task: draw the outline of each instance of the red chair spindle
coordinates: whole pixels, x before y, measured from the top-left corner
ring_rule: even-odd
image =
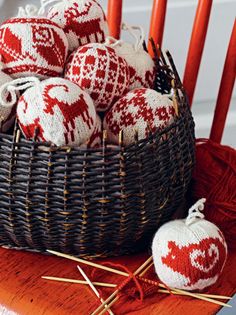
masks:
[[[222,76],[218,95],[216,105],[214,117],[210,135],[210,139],[220,144],[222,138],[226,120],[234,85],[236,73],[236,20],[235,20],[230,40],[227,53],[225,62]]]
[[[210,15],[212,4],[212,0],[199,0],[195,18],[189,47],[187,59],[184,76],[183,83],[189,98],[190,105],[192,105],[193,98],[197,80],[200,65],[204,46],[207,32]]]
[[[121,28],[122,16],[122,5],[123,1],[121,0],[108,0],[108,3],[107,18],[110,32],[110,36],[115,37],[113,38],[119,39],[120,37]]]
[[[165,19],[166,14],[167,0],[153,0],[153,4],[151,21],[150,28],[149,38],[153,38],[154,42],[161,47],[162,43],[164,29]],[[148,50],[151,56],[152,55],[153,57],[153,51],[150,41],[148,45]]]

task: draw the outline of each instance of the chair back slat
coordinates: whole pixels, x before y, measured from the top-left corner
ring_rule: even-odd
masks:
[[[108,0],[107,17],[109,27],[110,35],[111,36],[119,40],[121,31],[122,13],[122,7],[123,1],[121,0]]]
[[[236,73],[236,20],[235,20],[230,40],[228,48],[225,62],[222,76],[218,95],[216,105],[214,117],[210,135],[210,139],[218,143],[220,143],[222,139],[224,129],[231,99],[234,85]]]
[[[161,48],[163,36],[164,31],[165,19],[166,14],[167,0],[153,0],[152,16],[151,17],[150,27],[149,38],[153,38],[155,44],[160,46]],[[148,49],[149,53],[153,56],[153,50],[150,42],[149,41]]]
[[[188,95],[190,104],[192,104],[195,89],[199,70],[200,65],[206,37],[210,15],[212,4],[212,0],[199,0],[194,22],[192,32],[188,53],[185,69],[183,83],[184,86]]]

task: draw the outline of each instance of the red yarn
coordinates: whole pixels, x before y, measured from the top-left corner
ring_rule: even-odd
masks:
[[[196,200],[203,197],[207,199],[205,210],[204,212],[206,219],[216,224],[221,229],[224,234],[229,246],[236,248],[236,150],[228,146],[224,146],[207,139],[198,139],[196,143],[196,166],[193,175],[193,196]]]

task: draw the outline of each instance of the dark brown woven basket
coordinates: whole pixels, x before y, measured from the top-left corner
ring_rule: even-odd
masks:
[[[124,147],[121,141],[120,146],[108,146],[104,138],[102,149],[80,149],[54,148],[48,144],[24,140],[17,125],[13,135],[0,134],[0,245],[37,250],[43,252],[47,249],[51,249],[76,255],[94,257],[126,254],[138,251],[149,242],[154,231],[162,224],[170,219],[183,200],[191,179],[191,173],[195,162],[194,137],[194,124],[186,96],[170,55],[168,54],[168,66],[162,54],[156,61],[157,67],[156,90],[162,93],[169,93],[173,84],[178,104],[179,114],[174,123],[160,133],[151,134],[147,139],[139,141],[137,138],[132,146]]]

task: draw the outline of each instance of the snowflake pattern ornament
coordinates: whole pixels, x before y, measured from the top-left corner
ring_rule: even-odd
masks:
[[[63,30],[54,22],[42,17],[35,17],[27,16],[26,12],[24,16],[24,10],[21,9],[19,17],[9,19],[0,26],[0,55],[2,55],[2,61],[4,64],[4,72],[15,78],[25,77],[33,75],[41,79],[58,76],[62,74],[67,56],[68,52],[68,40]]]
[[[189,210],[189,214],[187,218],[183,220],[174,220],[163,225],[157,232],[153,240],[152,249],[155,268],[157,274],[160,280],[165,284],[170,287],[187,290],[201,290],[215,283],[218,279],[222,271],[226,261],[227,255],[227,246],[222,232],[212,223],[204,219],[204,215],[200,211],[204,210],[204,205],[205,199],[201,199]]]
[[[145,139],[148,135],[150,131],[154,132],[157,130],[161,131],[164,128],[169,125],[174,121],[175,111],[173,103],[167,95],[163,95],[151,89],[142,88],[140,89],[136,89],[128,93],[115,103],[106,114],[104,121],[104,128],[108,133],[108,141],[115,144],[119,144],[119,135],[120,131],[123,131],[123,141],[126,146],[133,143],[135,139],[135,134],[137,131],[138,139]]]
[[[94,42],[101,43],[105,41],[105,38],[108,34],[108,27],[105,15],[103,10],[98,1],[94,0],[59,0],[59,3],[54,4],[49,10],[47,17],[51,20],[58,24],[64,31],[68,39],[69,45],[69,50],[72,51],[81,46],[90,43]],[[51,1],[43,0],[42,5],[44,6]]]
[[[95,129],[96,117],[96,111],[92,100],[88,94],[75,84],[65,79],[59,78],[52,78],[41,82],[34,78],[28,78],[28,88],[20,98],[17,107],[17,116],[20,128],[27,139],[33,139],[36,131],[36,140],[49,142],[57,146],[79,146],[89,140]],[[14,90],[14,84],[17,85],[17,79],[8,88]],[[23,84],[22,88],[26,87]]]
[[[88,44],[79,48],[70,56],[65,72],[65,78],[77,84],[89,94],[94,101],[97,111],[106,111],[111,105],[114,102],[125,93],[129,84],[130,76],[127,64],[125,60],[117,55],[114,49],[103,44],[94,43],[92,44]]]

